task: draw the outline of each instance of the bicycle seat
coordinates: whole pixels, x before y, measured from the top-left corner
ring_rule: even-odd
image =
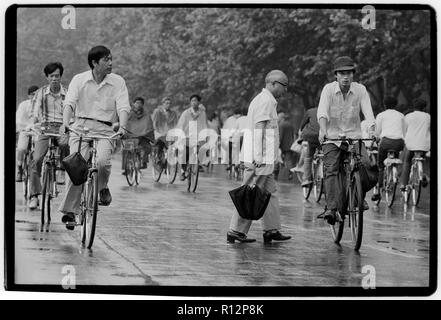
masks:
[[[393,164],[402,164],[402,161],[400,159],[396,158],[386,158],[383,163],[384,163],[385,166],[389,166]]]

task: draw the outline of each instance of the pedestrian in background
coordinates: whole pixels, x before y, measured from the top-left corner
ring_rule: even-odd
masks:
[[[304,160],[302,186],[307,186],[312,183],[312,162],[313,156],[317,148],[320,144],[318,139],[319,133],[320,128],[317,119],[317,107],[310,107],[306,112],[302,121],[300,125],[301,135],[301,139],[307,143]]]
[[[288,178],[290,181],[292,178],[292,173],[290,169],[294,167],[295,155],[294,151],[291,150],[291,146],[295,139],[295,130],[290,113],[283,113],[280,120],[279,127],[280,140],[281,160],[283,161],[283,165],[289,170]]]

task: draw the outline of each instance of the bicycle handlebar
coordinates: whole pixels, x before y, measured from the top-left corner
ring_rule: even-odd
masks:
[[[330,138],[324,137],[324,142],[327,141],[336,141],[347,142],[351,143],[355,141],[375,141],[375,138],[345,138],[347,137],[341,138]]]
[[[115,140],[119,140],[115,137],[120,137],[121,135],[120,133],[116,133],[110,136],[96,135],[92,135],[85,133],[80,132],[70,127],[66,127],[66,131],[68,131],[72,132],[78,136],[83,138],[94,139],[102,139]]]

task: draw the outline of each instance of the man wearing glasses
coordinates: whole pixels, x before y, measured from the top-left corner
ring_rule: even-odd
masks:
[[[268,243],[273,240],[280,241],[287,240],[292,237],[280,234],[281,225],[280,218],[280,208],[278,198],[276,193],[277,189],[273,174],[275,162],[277,159],[279,144],[279,133],[277,111],[277,99],[282,97],[287,90],[288,82],[287,76],[281,70],[273,70],[266,75],[265,82],[265,87],[251,102],[248,110],[247,119],[247,127],[248,131],[244,137],[244,157],[245,169],[244,173],[243,184],[255,184],[272,194],[267,208],[262,218],[263,237],[264,243]],[[254,242],[256,239],[247,238],[247,234],[250,228],[252,221],[240,217],[239,213],[235,210],[230,223],[230,229],[227,233],[227,241],[234,243],[236,240],[240,242]]]

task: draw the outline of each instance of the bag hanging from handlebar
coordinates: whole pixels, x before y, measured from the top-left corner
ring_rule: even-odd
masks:
[[[74,185],[80,185],[87,181],[88,171],[88,167],[87,162],[81,154],[80,152],[81,150],[82,137],[80,137],[78,151],[71,154],[63,159],[62,163],[71,180]]]

